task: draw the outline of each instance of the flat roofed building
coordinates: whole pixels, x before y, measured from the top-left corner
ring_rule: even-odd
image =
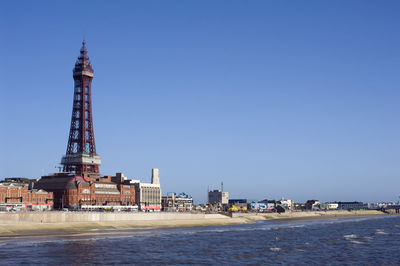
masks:
[[[136,201],[139,207],[139,210],[144,211],[161,211],[161,190],[159,178],[159,170],[155,168],[152,171],[152,183],[143,183],[137,180],[133,180],[132,182],[135,186],[136,190]]]
[[[7,181],[0,182],[0,211],[21,210],[19,211],[28,210],[26,211],[33,210],[39,211],[50,210],[53,208],[53,193],[38,189],[29,189],[29,182],[24,182],[30,179],[23,180],[23,182],[13,182],[17,180],[7,179]]]
[[[368,204],[361,202],[354,201],[352,202],[337,202],[338,204],[338,209],[345,210],[355,210],[366,209],[368,208]]]
[[[326,210],[334,210],[338,209],[339,205],[337,202],[327,202],[325,203],[321,203],[320,205],[321,209]]]
[[[193,209],[193,200],[192,196],[185,193],[181,193],[177,195],[176,193],[170,193],[172,194],[166,196],[162,196],[162,209],[163,211],[172,212],[185,212],[192,211]]]
[[[231,204],[247,204],[247,199],[229,199],[228,203]]]
[[[228,192],[224,192],[221,190],[214,190],[208,192],[208,203],[211,204],[220,204],[225,205],[229,203],[229,194]]]

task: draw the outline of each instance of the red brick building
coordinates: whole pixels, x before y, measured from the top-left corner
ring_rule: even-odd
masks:
[[[54,209],[72,208],[95,209],[110,207],[117,209],[132,209],[131,207],[136,206],[135,197],[135,184],[130,183],[130,180],[126,180],[122,173],[118,173],[115,177],[92,175],[86,173],[79,175],[71,173],[59,173],[49,176],[44,176],[35,184],[35,188],[39,188],[54,193]]]
[[[0,182],[0,210],[51,210],[53,207],[53,193],[42,190],[35,189],[31,189],[33,182],[33,180],[26,179],[22,178],[13,179],[8,177],[5,181]]]

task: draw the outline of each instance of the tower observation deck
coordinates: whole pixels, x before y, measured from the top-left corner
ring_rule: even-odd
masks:
[[[99,175],[99,167],[101,163],[100,157],[96,152],[93,124],[92,112],[91,89],[91,84],[93,77],[93,70],[87,54],[87,50],[85,45],[85,41],[83,41],[79,56],[76,62],[73,70],[74,88],[73,105],[71,123],[66,155],[62,157],[61,163],[63,166],[63,172],[71,172],[77,174],[81,174],[85,173],[95,175]]]

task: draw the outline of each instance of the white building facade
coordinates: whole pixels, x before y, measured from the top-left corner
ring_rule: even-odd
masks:
[[[321,209],[326,210],[337,210],[339,205],[338,203],[332,202],[327,202],[325,203],[321,203],[320,205]]]
[[[152,174],[151,183],[143,183],[137,180],[132,180],[133,183],[135,183],[136,193],[136,201],[139,207],[139,210],[146,212],[161,211],[161,190],[159,178],[159,169],[152,169]]]

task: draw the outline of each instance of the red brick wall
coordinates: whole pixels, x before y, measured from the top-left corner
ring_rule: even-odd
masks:
[[[106,205],[106,201],[108,205],[135,205],[135,189],[133,185],[128,185],[118,184],[117,186],[121,194],[95,194],[95,183],[93,183],[89,186],[83,185],[83,183],[78,183],[78,189],[67,189],[64,199],[64,206],[69,206],[92,205]],[[83,192],[87,192],[89,189],[90,194]],[[131,193],[129,194],[125,192]]]
[[[52,203],[53,201],[53,193],[44,194],[30,191],[28,191],[28,186],[21,187],[17,187],[8,186],[4,187],[0,187],[0,203]]]

